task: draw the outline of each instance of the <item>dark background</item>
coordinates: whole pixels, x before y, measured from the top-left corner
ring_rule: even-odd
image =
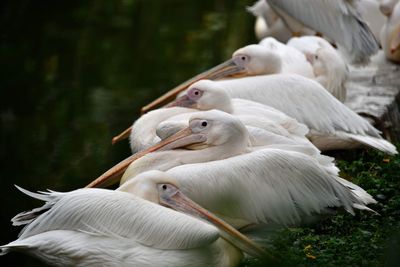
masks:
[[[12,227],[10,220],[16,213],[41,205],[14,189],[14,183],[32,191],[50,189],[66,192],[83,186],[130,153],[127,141],[111,146],[111,138],[132,123],[142,106],[189,77],[230,57],[232,52],[243,45],[255,42],[253,27],[254,18],[244,10],[247,5],[253,4],[252,0],[206,0],[196,1],[174,0],[130,0],[62,1],[2,0],[0,4],[0,100],[0,148],[0,199],[1,203],[0,224],[0,245],[16,239],[20,228]],[[44,264],[31,257],[18,253],[11,253],[0,258],[0,266],[44,266]]]

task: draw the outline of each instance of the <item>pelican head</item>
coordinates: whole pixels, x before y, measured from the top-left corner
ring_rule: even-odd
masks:
[[[196,113],[190,118],[188,127],[179,130],[174,134],[147,149],[138,152],[117,164],[85,187],[97,187],[109,185],[117,182],[121,175],[128,167],[132,162],[152,152],[177,149],[182,148],[193,150],[203,149],[213,147],[224,147],[220,149],[226,154],[238,154],[246,147],[249,139],[247,130],[240,120],[229,114],[218,110],[210,110]]]
[[[156,170],[144,172],[138,175],[133,179],[128,180],[128,181],[120,186],[117,190],[126,192],[131,193],[142,198],[157,204],[160,204],[160,193],[164,194],[164,190],[159,190],[165,185],[170,191],[173,188],[179,188],[177,181],[171,177],[171,176],[164,172]]]
[[[237,50],[233,53],[232,58],[204,72],[181,84],[157,99],[148,105],[142,108],[143,113],[148,111],[173,99],[181,92],[187,89],[191,85],[196,82],[203,79],[216,80],[226,78],[251,76],[268,74],[279,73],[281,70],[281,59],[277,54],[266,47],[261,45],[254,44],[243,47]]]
[[[147,200],[189,215],[199,219],[207,221],[218,228],[220,233],[221,237],[228,241],[240,249],[254,256],[266,256],[268,252],[239,232],[234,228],[205,209],[193,201],[183,193],[180,190],[175,179],[165,172],[157,171],[153,170],[139,174],[136,178],[128,181],[119,187],[117,190],[135,194]]]
[[[236,77],[261,75],[279,73],[281,70],[281,60],[279,56],[275,53],[264,46],[256,44],[252,44],[239,49],[234,52],[232,59],[236,64],[244,69],[244,71],[239,71],[228,76]]]
[[[171,107],[175,106],[192,108],[200,110],[206,110],[217,109],[228,113],[232,113],[233,109],[229,95],[225,91],[220,88],[216,82],[209,80],[200,80],[189,87],[185,94],[179,97],[168,105],[166,107]]]
[[[208,111],[202,112],[197,113],[190,118],[189,127],[193,130],[191,131],[201,133],[206,136],[204,143],[208,146],[220,146],[224,145],[233,146],[240,144],[240,146],[246,146],[248,138],[248,134],[247,130],[241,121],[233,116],[227,113],[217,110],[212,110]]]

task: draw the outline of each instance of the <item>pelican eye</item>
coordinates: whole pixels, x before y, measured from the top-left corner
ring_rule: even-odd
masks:
[[[167,185],[163,184],[165,185],[162,185],[162,189],[165,190],[167,189]]]
[[[233,59],[234,63],[238,66],[243,68],[247,66],[245,65],[249,63],[251,58],[250,57],[249,55],[243,54],[238,54],[233,57]]]
[[[208,126],[207,125],[207,122],[205,121],[204,121],[200,124],[204,127]]]
[[[196,88],[192,88],[192,89],[188,91],[187,95],[190,99],[195,100],[197,100],[202,96],[203,92],[202,90]]]

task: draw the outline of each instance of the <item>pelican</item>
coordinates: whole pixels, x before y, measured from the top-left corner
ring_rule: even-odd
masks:
[[[329,208],[342,207],[353,214],[353,208],[371,210],[365,205],[376,202],[373,198],[361,188],[329,172],[323,168],[312,158],[298,152],[276,149],[263,149],[235,156],[222,160],[211,161],[177,166],[167,171],[182,192],[195,201],[238,229],[252,225],[263,225],[267,226],[272,223],[287,226],[297,225],[314,214],[320,214],[329,213]],[[152,188],[154,181],[144,178],[139,179],[135,170],[129,169],[124,174],[124,181],[118,190],[130,192],[140,195],[147,195],[147,188]]]
[[[43,206],[17,215],[12,220],[14,225],[26,225],[20,234],[18,239],[0,247],[2,255],[12,250],[25,252],[35,256],[54,266],[201,266],[236,266],[242,258],[242,249],[252,255],[265,255],[263,249],[230,226],[192,201],[179,190],[168,175],[160,172],[150,172],[137,177],[139,179],[151,179],[153,188],[145,187],[146,193],[141,192],[140,197],[122,190],[115,191],[102,189],[80,189],[66,193],[50,192],[33,193],[20,188],[22,192],[32,197],[46,202]]]
[[[235,117],[224,112],[216,110],[211,110],[204,112],[197,112],[191,116],[188,125],[182,129],[176,130],[174,134],[154,145],[144,150],[138,152],[117,164],[88,185],[86,187],[98,187],[116,183],[127,168],[139,173],[149,170],[159,170],[164,171],[179,165],[227,158],[236,155],[248,152],[249,135],[244,125]],[[177,150],[173,149],[184,148]],[[120,181],[123,183],[124,179]]]
[[[387,15],[387,20],[381,31],[381,36],[380,34],[381,40],[382,48],[387,58],[392,61],[399,63],[400,61],[400,1],[392,0],[387,0],[382,2],[380,7],[383,14]]]
[[[336,1],[324,0],[314,1],[316,0],[305,0],[301,1],[291,0],[266,0],[270,7],[283,19],[286,24],[293,32],[297,32],[299,28],[306,26],[322,34],[342,47],[353,63],[359,63],[368,61],[369,57],[378,51],[379,45],[373,34],[366,23],[361,17],[357,9],[357,1],[353,0],[340,0]]]
[[[142,108],[142,114],[171,100],[177,95],[195,82],[204,79],[216,80],[226,78],[235,78],[249,76],[267,75],[281,73],[293,73],[302,75],[310,78],[314,78],[313,69],[311,65],[307,60],[305,55],[292,47],[288,47],[272,38],[266,38],[258,44],[249,45],[241,48],[235,51],[230,59],[192,78],[168,92],[151,103]]]
[[[382,138],[377,130],[367,121],[344,105],[327,92],[321,85],[316,82],[298,75],[278,74],[219,81],[213,81],[215,88],[219,88],[224,91],[232,98],[241,98],[264,104],[272,107],[283,112],[287,115],[306,125],[310,130],[308,136],[312,143],[321,150],[344,149],[349,149],[364,145],[372,147],[390,154],[396,154],[397,150],[393,145]],[[196,84],[193,84],[191,88],[196,88]]]
[[[313,72],[316,80],[330,92],[334,96],[343,103],[346,99],[346,89],[345,84],[348,74],[348,68],[346,63],[339,51],[336,50],[329,42],[322,38],[317,36],[305,36],[301,37],[293,37],[288,41],[287,46],[295,48],[304,54],[313,67]]]

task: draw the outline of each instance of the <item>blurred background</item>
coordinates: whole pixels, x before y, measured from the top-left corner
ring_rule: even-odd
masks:
[[[138,117],[140,108],[164,92],[197,73],[230,57],[233,51],[242,46],[256,41],[253,30],[254,18],[244,10],[246,6],[252,4],[253,0],[208,0],[196,1],[174,0],[132,0],[60,1],[2,0],[0,4],[0,69],[0,121],[1,125],[0,140],[0,192],[1,209],[0,218],[0,245],[15,240],[21,228],[11,227],[10,219],[17,213],[41,205],[15,189],[14,183],[32,191],[49,189],[67,191],[81,187],[130,154],[127,140],[111,147],[111,138],[129,126]],[[45,266],[42,262],[19,253],[11,253],[0,258],[0,266]]]

